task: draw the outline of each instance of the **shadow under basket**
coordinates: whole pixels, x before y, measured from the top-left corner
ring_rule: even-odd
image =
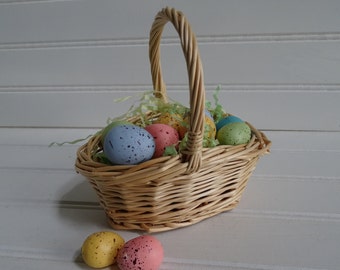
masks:
[[[233,209],[239,202],[248,180],[254,170],[259,157],[269,152],[271,143],[264,134],[248,123],[252,131],[252,137],[249,143],[235,146],[229,145],[220,145],[210,148],[203,148],[202,143],[205,113],[204,109],[205,99],[205,92],[203,78],[203,72],[195,37],[188,22],[182,13],[174,9],[164,8],[156,16],[150,32],[149,53],[154,91],[155,96],[166,101],[166,90],[161,71],[160,58],[160,40],[164,25],[170,21],[178,32],[188,68],[190,97],[190,113],[196,117],[190,117],[187,148],[177,155],[156,158],[136,165],[109,165],[98,162],[93,157],[102,150],[101,139],[101,134],[94,135],[82,146],[77,150],[76,171],[87,177],[97,194],[108,219],[109,224],[115,229],[134,230],[141,230],[149,232],[156,232],[169,230],[191,225],[215,215]],[[138,119],[125,119],[133,123],[138,123]],[[154,118],[157,112],[150,112],[149,116]]]

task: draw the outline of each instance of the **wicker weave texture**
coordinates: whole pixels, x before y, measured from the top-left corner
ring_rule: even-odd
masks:
[[[269,152],[271,143],[266,136],[248,123],[252,130],[252,138],[248,144],[235,146],[221,145],[211,148],[203,148],[202,143],[204,124],[204,115],[205,93],[202,67],[195,37],[184,15],[175,9],[165,8],[158,13],[151,28],[149,50],[152,78],[156,96],[167,101],[166,88],[162,76],[160,60],[160,43],[161,35],[164,25],[169,21],[173,24],[179,35],[188,70],[190,97],[190,112],[195,117],[190,117],[189,140],[187,148],[177,156],[152,159],[137,165],[106,165],[95,160],[93,156],[102,150],[100,134],[95,135],[85,144],[77,150],[76,171],[87,177],[95,190],[105,211],[110,225],[116,229],[142,230],[150,232],[164,231],[190,225],[233,208],[237,205],[260,156]],[[150,117],[156,117],[151,111]],[[128,119],[132,123],[135,119]]]
[[[159,12],[156,17],[150,31],[149,48],[149,55],[151,67],[151,73],[156,96],[158,95],[161,98],[166,99],[166,87],[162,76],[160,56],[160,47],[161,35],[165,24],[170,21],[173,25],[178,33],[187,66],[189,81],[189,91],[191,116],[192,115],[196,116],[190,118],[190,128],[188,134],[187,150],[183,153],[188,161],[188,173],[198,170],[201,165],[201,152],[204,129],[204,121],[205,91],[202,66],[195,35],[192,30],[186,18],[181,12],[174,9],[166,8]]]

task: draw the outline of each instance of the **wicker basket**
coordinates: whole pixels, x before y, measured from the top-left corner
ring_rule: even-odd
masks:
[[[189,127],[187,149],[182,151],[179,155],[156,158],[137,165],[107,165],[94,160],[93,156],[102,150],[100,135],[93,135],[86,144],[77,149],[76,171],[87,177],[95,190],[105,211],[110,225],[115,229],[143,230],[150,232],[164,231],[190,225],[225,211],[233,209],[238,203],[242,194],[260,156],[269,152],[271,143],[264,134],[249,124],[252,130],[252,138],[248,144],[234,146],[222,145],[211,148],[203,148],[202,143],[204,124],[204,116],[205,92],[201,62],[196,42],[195,36],[183,14],[175,9],[165,8],[156,15],[150,32],[149,53],[154,92],[157,98],[166,99],[166,90],[162,75],[160,61],[160,40],[164,25],[169,21],[173,24],[179,35],[188,70],[190,94],[190,108],[191,114]],[[150,111],[150,117],[155,117],[154,113]],[[133,122],[138,120],[126,119]]]

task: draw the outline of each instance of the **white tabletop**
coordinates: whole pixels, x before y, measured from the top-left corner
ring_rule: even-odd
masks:
[[[340,262],[338,254],[340,246],[340,201],[339,162],[340,138],[337,133],[326,133],[319,134],[295,132],[266,132],[273,142],[272,153],[261,159],[237,208],[189,227],[156,234],[164,246],[165,258],[161,269],[288,269],[338,269]],[[2,128],[0,134],[0,216],[0,269],[89,269],[82,261],[79,255],[79,248],[88,234],[98,231],[112,229],[106,224],[105,216],[92,189],[86,179],[76,174],[73,168],[76,148],[80,145],[71,145],[48,147],[49,143],[56,140],[63,141],[91,134],[94,130],[70,129],[10,129]],[[127,240],[140,235],[136,232],[117,231]]]

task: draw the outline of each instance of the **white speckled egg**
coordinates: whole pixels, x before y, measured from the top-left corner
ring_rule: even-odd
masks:
[[[152,158],[155,150],[155,143],[153,138],[151,134],[144,129],[138,126],[129,124],[123,124],[114,126],[105,136],[103,148],[104,152],[107,157],[113,164],[128,165],[138,164],[142,162],[146,161]]]
[[[244,122],[235,122],[226,125],[221,128],[220,129],[217,133],[217,138],[220,144],[225,145],[236,145],[248,143],[251,137],[251,130],[249,126]]]

